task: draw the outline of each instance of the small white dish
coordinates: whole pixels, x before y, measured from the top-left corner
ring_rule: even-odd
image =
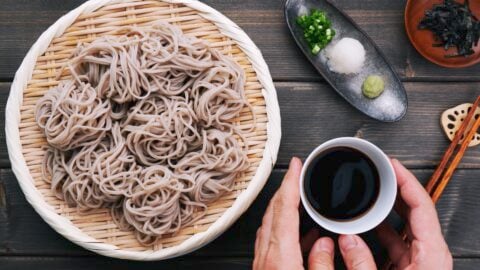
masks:
[[[365,140],[352,137],[342,137],[327,141],[319,146],[309,155],[304,164],[301,175],[300,182],[300,192],[302,204],[309,215],[317,224],[329,231],[340,234],[359,234],[371,230],[380,224],[389,214],[393,207],[397,192],[397,184],[395,172],[388,156],[379,148],[373,144]],[[341,221],[329,219],[323,216],[312,207],[306,196],[304,185],[305,176],[308,168],[314,159],[325,151],[337,147],[347,147],[355,149],[363,153],[370,158],[377,168],[380,180],[380,187],[378,196],[372,207],[364,214],[356,218],[349,220]]]

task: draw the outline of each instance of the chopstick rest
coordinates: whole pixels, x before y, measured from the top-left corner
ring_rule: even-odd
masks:
[[[445,133],[448,138],[452,141],[456,133],[459,129],[464,120],[468,113],[470,108],[472,107],[472,103],[465,103],[449,109],[444,111],[441,117],[441,124]],[[475,146],[480,144],[480,133],[476,132],[476,133],[472,140],[468,146],[470,147]],[[480,108],[477,108],[475,112],[474,119],[480,117]],[[470,121],[469,126],[470,128],[473,124],[473,121]],[[461,142],[464,140],[460,140],[460,144]]]

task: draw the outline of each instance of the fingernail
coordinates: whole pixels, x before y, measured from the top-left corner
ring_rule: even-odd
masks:
[[[357,243],[355,236],[351,235],[343,235],[340,239],[340,247],[344,250],[349,250],[355,247],[356,247]]]
[[[293,157],[290,162],[289,167],[289,168],[293,168],[295,165],[296,167],[299,162],[300,161],[299,158],[295,157]]]
[[[330,255],[332,255],[332,252],[334,248],[332,242],[327,238],[322,238],[318,240],[314,247],[314,252],[318,253],[319,252],[325,252],[329,254]]]
[[[402,167],[404,167],[402,163],[397,159],[392,159],[392,163],[394,163],[399,166]]]

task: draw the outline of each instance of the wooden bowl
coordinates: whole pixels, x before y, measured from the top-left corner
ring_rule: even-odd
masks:
[[[457,52],[456,48],[451,48],[446,51],[441,47],[433,47],[432,44],[436,43],[434,39],[434,35],[431,31],[418,29],[418,25],[423,18],[425,11],[432,8],[436,4],[442,3],[445,0],[408,0],[407,3],[404,16],[406,32],[412,44],[421,55],[430,61],[441,66],[451,68],[459,68],[471,66],[480,62],[480,45],[477,45],[474,49],[475,53],[467,57],[460,57],[448,58],[444,56],[447,54],[453,54]],[[480,1],[470,1],[470,7],[473,13],[480,17]],[[465,1],[459,0],[460,3]]]

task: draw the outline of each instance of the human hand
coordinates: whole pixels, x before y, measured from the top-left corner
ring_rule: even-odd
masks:
[[[391,160],[396,174],[399,193],[395,207],[396,211],[407,221],[407,234],[410,245],[407,245],[397,232],[389,225],[384,222],[377,229],[377,233],[382,245],[387,248],[390,258],[396,269],[429,269],[448,270],[453,269],[453,263],[451,254],[441,232],[441,229],[436,211],[435,206],[430,197],[423,187],[412,173],[405,168],[398,160]],[[339,241],[340,247],[347,269],[377,269],[370,251],[367,246],[359,236],[340,236]],[[348,248],[350,242],[357,242],[356,248]]]
[[[258,230],[255,245],[255,256],[253,264],[253,270],[292,270],[303,269],[303,261],[299,231],[299,205],[300,201],[299,188],[299,182],[302,165],[301,161],[297,158],[292,158],[289,168],[280,187],[271,200],[263,218],[261,227]],[[315,255],[315,259],[309,260],[309,269],[316,270],[333,269],[333,254],[334,246],[333,241],[329,238],[320,238],[315,243],[312,249],[311,256]]]
[[[299,188],[299,182],[302,165],[298,158],[293,158],[281,186],[272,199],[263,218],[261,227],[257,230],[257,236],[255,244],[255,256],[253,264],[253,270],[292,270],[303,269],[302,247],[308,248],[311,246],[308,262],[308,269],[313,270],[330,270],[334,269],[334,243],[332,239],[328,237],[318,238],[318,231],[311,231],[302,239],[300,239],[299,230],[299,205],[300,201]],[[359,236],[340,236],[339,241],[340,249],[349,270],[374,269],[375,265],[373,258],[367,246]]]
[[[396,160],[391,161],[396,172],[399,189],[399,198],[396,205],[397,212],[408,221],[409,228],[408,235],[411,245],[407,246],[397,233],[388,225],[384,223],[377,228],[380,240],[388,249],[389,255],[397,269],[452,269],[452,257],[443,238],[434,205],[429,196],[413,175]],[[300,160],[295,158],[291,161],[289,169],[280,188],[272,199],[263,218],[262,225],[258,230],[255,245],[255,257],[253,265],[253,270],[292,269],[303,269],[303,263],[299,230],[299,214],[298,209],[300,201],[298,183],[302,166]],[[357,235],[340,235],[339,240],[339,247],[347,269],[352,270],[376,269],[373,257],[365,242]],[[333,257],[334,253],[334,244],[331,238],[323,237],[315,241],[310,251],[308,264],[310,270],[334,269]],[[306,240],[312,241],[312,234]]]
[[[453,269],[453,263],[451,254],[441,232],[441,229],[435,207],[429,195],[411,172],[406,169],[398,160],[391,160],[397,177],[399,193],[395,207],[398,214],[407,221],[407,235],[410,245],[406,244],[392,227],[384,223],[377,228],[378,236],[381,242],[387,249],[391,260],[397,269]]]

